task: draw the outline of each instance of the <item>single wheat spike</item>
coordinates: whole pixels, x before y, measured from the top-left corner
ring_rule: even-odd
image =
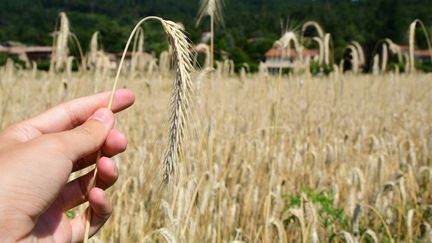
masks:
[[[325,33],[323,29],[319,23],[315,21],[308,21],[304,23],[302,27],[302,36],[304,36],[305,31],[310,27],[312,27],[317,31],[318,35],[319,38],[322,39],[324,38],[324,33]]]
[[[223,17],[222,13],[223,5],[223,0],[202,0],[197,22],[197,25],[199,25],[201,21],[205,16],[209,16],[210,18],[210,31],[211,35],[210,44],[210,67],[214,68],[214,42],[215,22],[217,22],[223,25]]]
[[[158,17],[151,16],[143,19],[137,24],[130,35],[124,50],[117,72],[108,105],[108,109],[111,109],[116,89],[117,89],[118,81],[127,51],[134,36],[140,25],[146,21],[151,19],[160,21],[168,37],[171,46],[173,50],[173,57],[176,67],[176,77],[173,84],[173,89],[171,98],[170,113],[170,126],[168,144],[165,151],[164,162],[163,181],[166,183],[173,182],[172,177],[176,170],[176,165],[180,156],[184,133],[187,121],[189,98],[192,90],[190,73],[192,72],[193,68],[190,50],[191,47],[187,39],[180,26],[172,21],[168,21]],[[91,219],[91,207],[87,212],[87,220],[85,230],[84,243],[88,242],[89,231]],[[97,170],[95,167],[93,178],[93,187],[95,184]],[[100,150],[96,160],[102,156]]]

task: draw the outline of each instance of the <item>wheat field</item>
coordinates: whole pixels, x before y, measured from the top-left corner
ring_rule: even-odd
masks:
[[[116,158],[120,173],[119,181],[109,191],[114,207],[114,214],[106,225],[91,241],[96,242],[328,242],[432,242],[432,186],[432,74],[334,75],[327,77],[294,76],[276,77],[254,74],[227,76],[216,74],[202,80],[197,73],[192,78],[196,89],[191,98],[188,130],[183,143],[184,150],[178,168],[177,183],[169,190],[164,190],[161,182],[164,150],[168,131],[169,101],[173,77],[169,75],[121,75],[119,86],[134,89],[137,99],[135,106],[117,116],[117,128],[125,132],[129,140],[128,150]],[[15,70],[9,66],[0,68],[0,129],[16,121],[28,118],[62,101],[111,89],[114,74],[99,76],[91,72],[55,74],[35,71]],[[81,213],[82,207],[71,211],[72,216]]]

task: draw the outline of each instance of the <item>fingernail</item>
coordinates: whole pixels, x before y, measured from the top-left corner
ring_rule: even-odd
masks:
[[[104,123],[110,121],[111,115],[112,112],[109,109],[103,108],[96,111],[91,118],[92,119],[94,119]]]

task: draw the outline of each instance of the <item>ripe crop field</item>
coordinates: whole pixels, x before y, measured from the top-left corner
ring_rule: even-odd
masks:
[[[284,77],[246,74],[241,77],[213,73],[207,78],[197,78],[199,74],[193,74],[192,81],[195,91],[191,96],[187,130],[183,143],[183,152],[177,168],[176,183],[167,190],[163,189],[161,168],[168,130],[169,102],[173,77],[169,75],[129,75],[125,73],[120,78],[119,86],[133,89],[137,97],[135,106],[117,116],[117,127],[127,134],[129,141],[128,150],[116,158],[120,173],[119,181],[109,191],[114,207],[114,214],[104,228],[93,238],[93,242],[425,242],[432,242],[432,118],[432,76],[428,74],[342,75],[333,74],[327,77],[292,76]],[[91,72],[55,74],[32,71],[20,71],[6,66],[0,70],[0,128],[29,117],[63,101],[111,89],[113,74],[95,75]],[[81,212],[79,208],[69,212],[70,217]]]

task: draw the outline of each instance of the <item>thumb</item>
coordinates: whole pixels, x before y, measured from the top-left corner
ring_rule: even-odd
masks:
[[[57,134],[59,141],[66,156],[73,161],[77,160],[93,153],[99,150],[103,145],[110,131],[114,125],[114,115],[112,111],[105,108],[101,108],[94,113],[85,123],[71,130],[60,133]]]

